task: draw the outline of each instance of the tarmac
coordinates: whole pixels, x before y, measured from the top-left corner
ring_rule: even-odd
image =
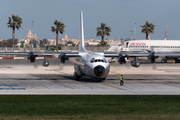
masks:
[[[10,60],[0,60],[0,94],[3,95],[180,95],[180,64],[159,64],[161,63],[153,64],[143,64],[138,68],[134,68],[129,64],[125,65],[121,65],[117,63],[112,63],[110,72],[106,80],[97,83],[94,79],[87,77],[83,77],[79,80],[74,80],[73,75],[74,69],[72,63],[68,62],[64,64],[63,69],[60,64],[59,60],[55,59],[49,60],[51,66],[47,67],[40,66],[40,60],[37,60],[35,64],[30,63],[28,60]],[[121,73],[123,75],[126,83],[122,86],[119,85]]]

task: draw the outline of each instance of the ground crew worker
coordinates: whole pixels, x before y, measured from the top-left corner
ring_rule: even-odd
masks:
[[[120,78],[120,84],[121,86],[121,81],[123,83],[123,75],[121,75]],[[122,84],[122,85],[123,85],[124,84]]]

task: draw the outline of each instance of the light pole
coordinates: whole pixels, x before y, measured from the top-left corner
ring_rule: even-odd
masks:
[[[134,40],[136,40],[136,21],[134,24]]]
[[[130,29],[131,35],[131,41],[133,38],[133,32],[135,31],[131,30]]]
[[[32,48],[33,46],[33,23],[36,21],[32,21],[31,27],[32,35],[31,39],[32,43]]]

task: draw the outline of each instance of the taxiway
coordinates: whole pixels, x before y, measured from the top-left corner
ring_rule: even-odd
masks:
[[[1,60],[0,69],[0,94],[18,94],[23,95],[21,94],[34,95],[43,95],[47,94],[54,95],[111,95],[180,95],[180,64],[156,64],[156,66],[149,64],[143,64],[138,68],[134,68],[129,65],[111,64],[111,70],[109,75],[105,81],[97,82],[92,78],[84,77],[77,81],[73,77],[73,67],[72,63],[68,62],[64,65],[63,69],[59,69],[59,60],[50,60],[50,67],[44,67],[40,65],[40,60],[37,60],[36,64],[37,68],[34,68],[33,64],[32,64],[27,60]],[[121,74],[124,75],[125,82],[124,86],[119,86],[119,79]]]

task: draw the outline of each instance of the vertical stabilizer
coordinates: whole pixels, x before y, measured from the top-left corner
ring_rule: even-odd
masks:
[[[86,52],[84,45],[84,32],[83,19],[83,13],[81,10],[80,15],[80,42],[79,51],[84,52]]]

